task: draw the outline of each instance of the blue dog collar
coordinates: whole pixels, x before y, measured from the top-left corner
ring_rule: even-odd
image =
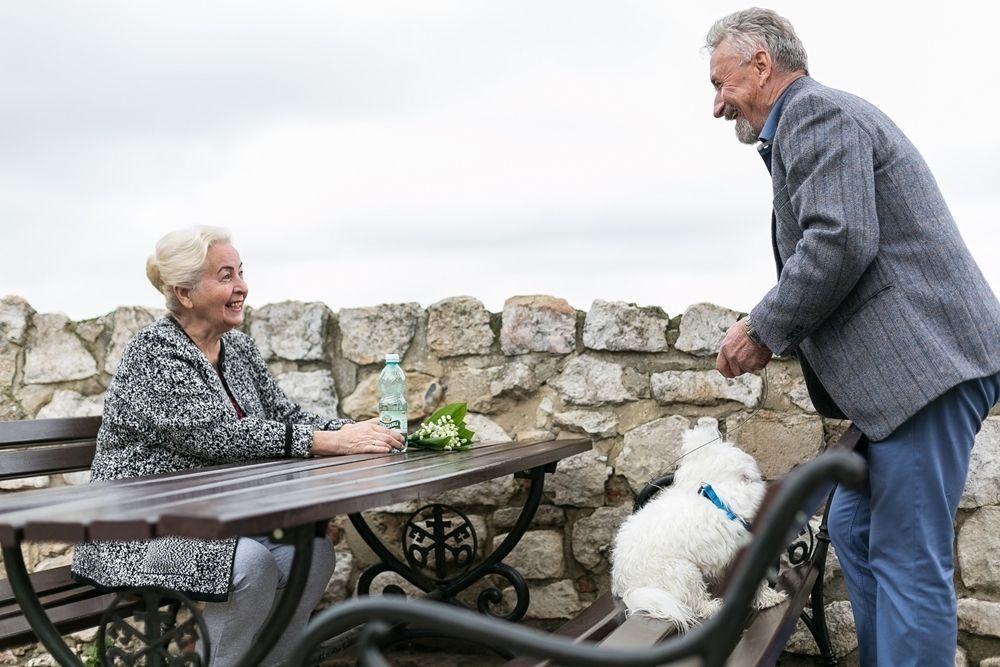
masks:
[[[750,531],[751,527],[750,523],[740,515],[736,513],[719,497],[710,484],[702,483],[699,488],[698,493],[707,499],[711,502],[730,519],[736,521],[746,530]]]

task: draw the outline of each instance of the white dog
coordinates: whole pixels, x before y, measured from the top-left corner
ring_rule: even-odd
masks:
[[[694,429],[684,434],[681,459],[672,484],[660,492],[640,510],[625,521],[615,537],[612,553],[612,592],[623,600],[629,613],[638,613],[671,621],[683,632],[713,614],[722,602],[710,593],[710,587],[719,583],[737,551],[750,537],[746,521],[753,518],[766,489],[754,458],[720,438],[715,419],[702,418]],[[762,585],[753,604],[757,610],[772,606],[785,598],[784,594]],[[714,503],[712,495],[731,512]],[[711,487],[702,491],[703,484]]]

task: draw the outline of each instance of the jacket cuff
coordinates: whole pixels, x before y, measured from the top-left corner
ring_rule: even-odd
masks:
[[[284,454],[285,458],[304,458],[308,456],[312,445],[314,427],[309,425],[299,424],[286,424],[286,430],[285,449]]]

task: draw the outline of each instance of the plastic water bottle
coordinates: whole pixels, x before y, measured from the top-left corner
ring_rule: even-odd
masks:
[[[399,354],[386,354],[385,366],[381,372],[378,383],[380,396],[378,406],[380,424],[386,428],[400,432],[405,439],[407,435],[406,379],[403,370],[399,367]],[[404,445],[401,451],[406,451],[406,443],[404,439]]]

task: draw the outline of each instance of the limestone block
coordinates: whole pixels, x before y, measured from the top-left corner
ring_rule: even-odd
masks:
[[[983,659],[979,664],[979,667],[1000,667],[1000,656],[995,656]]]
[[[409,420],[416,420],[429,415],[438,407],[442,394],[440,380],[436,377],[424,373],[407,370],[406,374],[407,384],[407,411]],[[374,373],[359,382],[354,392],[345,398],[341,406],[345,414],[354,419],[367,419],[377,415],[378,395],[378,374]]]
[[[807,412],[816,413],[816,410],[809,396],[807,387],[804,381],[798,381],[788,393],[789,398],[794,405]]]
[[[447,298],[428,307],[427,339],[430,349],[441,358],[471,354],[484,354],[489,352],[494,339],[494,334],[490,326],[490,314],[480,300],[466,296]]]
[[[317,361],[325,359],[324,348],[326,323],[331,315],[330,310],[322,303],[305,303],[294,301],[287,301],[266,305],[252,311],[250,318],[249,331],[265,360],[282,359],[292,361]]]
[[[756,406],[761,399],[763,382],[759,375],[745,374],[733,379],[726,378],[713,369],[709,371],[669,371],[653,374],[649,380],[653,396],[660,404],[683,403],[698,405],[712,405],[724,400],[739,402],[749,408]]]
[[[526,532],[518,543],[504,561],[508,565],[516,569],[527,579],[548,579],[561,577],[565,570],[563,551],[563,535],[561,531],[553,530],[531,530]],[[502,541],[507,534],[495,536],[493,544],[494,550]]]
[[[583,329],[583,343],[588,348],[598,350],[646,352],[660,352],[669,350],[666,335],[671,320],[660,307],[640,307],[635,304],[616,301],[595,300],[587,314]]]
[[[542,504],[538,507],[530,525],[534,528],[561,528],[566,522],[565,510],[555,506]],[[494,528],[498,531],[509,531],[515,524],[521,513],[521,507],[509,507],[496,510],[493,516]]]
[[[515,435],[514,440],[520,442],[543,442],[556,439],[556,434],[543,429],[528,429],[526,430],[518,431]]]
[[[344,600],[349,597],[349,585],[354,563],[353,554],[347,549],[337,549],[335,553],[335,565],[333,574],[327,586],[319,606],[324,607],[336,602]]]
[[[680,416],[670,416],[647,422],[625,433],[624,438],[624,446],[615,463],[615,472],[625,477],[634,493],[640,492],[646,483],[675,468],[676,461],[681,454],[682,438],[683,434],[691,425],[688,419]]]
[[[89,378],[97,373],[96,361],[70,329],[70,322],[66,316],[59,313],[52,314],[36,314],[33,318],[34,330],[28,334],[28,343],[25,356],[24,377],[24,384],[40,384],[61,382]]]
[[[709,303],[698,303],[687,308],[680,323],[680,333],[675,345],[676,349],[697,356],[713,356],[717,354],[722,340],[726,332],[739,317],[739,312]]]
[[[63,480],[67,485],[74,486],[81,486],[89,483],[91,475],[89,470],[67,473],[63,473],[61,476]]]
[[[959,598],[958,603],[958,622],[960,630],[976,635],[1000,638],[1000,602],[993,602],[970,598]]]
[[[572,550],[575,561],[592,571],[598,568],[601,563],[610,558],[610,549],[614,538],[620,526],[630,514],[631,505],[620,505],[618,506],[599,507],[589,516],[578,519],[573,526],[572,533]]]
[[[325,417],[332,418],[338,416],[338,399],[333,379],[328,371],[311,371],[309,372],[291,372],[276,376],[277,383],[287,396],[305,410]]]
[[[467,413],[465,420],[466,425],[470,430],[474,431],[473,442],[504,442],[510,440],[510,437],[502,427],[498,424],[484,415],[473,413]]]
[[[494,375],[494,369],[469,368],[455,369],[449,373],[446,379],[447,392],[447,402],[466,402],[469,409],[482,413],[491,414],[498,411],[499,407],[490,388]]]
[[[830,633],[831,648],[835,657],[840,658],[855,650],[858,646],[852,610],[849,601],[834,601],[825,606],[828,629]],[[808,655],[820,655],[814,638],[800,619],[793,633],[785,647],[786,652]]]
[[[40,409],[36,415],[37,419],[94,416],[100,416],[103,411],[104,395],[92,396],[84,396],[76,391],[58,390],[53,393],[51,401]]]
[[[503,310],[500,338],[502,352],[507,355],[523,354],[533,352],[547,352],[561,354],[571,353],[575,349],[576,329],[576,312],[564,299],[542,295],[533,296],[513,296],[506,301]]]
[[[8,387],[12,385],[14,380],[17,368],[18,347],[0,338],[0,386],[4,387]]]
[[[519,397],[525,397],[539,388],[539,383],[531,367],[521,362],[513,362],[488,369],[490,374],[489,389],[490,394],[495,397],[509,394]]]
[[[115,310],[111,316],[112,324],[110,340],[104,366],[104,371],[112,375],[116,372],[126,345],[135,335],[138,331],[152,323],[161,315],[149,309],[140,307],[123,307]]]
[[[528,610],[525,615],[526,619],[542,620],[549,619],[568,619],[573,617],[585,608],[588,603],[581,598],[572,581],[568,580],[561,580],[554,583],[542,586],[529,586],[530,597]],[[512,608],[515,598],[512,587],[504,590],[504,600]]]
[[[539,429],[543,429],[549,426],[554,412],[554,405],[550,396],[543,396],[539,402],[536,411],[535,427]]]
[[[634,390],[627,385],[623,367],[618,364],[586,356],[571,358],[559,376],[550,381],[549,385],[559,392],[564,402],[572,405],[599,406],[610,404],[619,404],[639,398]]]
[[[968,588],[995,593],[1000,592],[1000,559],[996,558],[1000,550],[1000,507],[996,506],[978,508],[962,526],[958,535],[957,552],[963,582]]]
[[[49,486],[50,482],[50,476],[37,476],[31,477],[3,480],[0,480],[0,490],[7,491],[15,491],[31,489],[45,488]]]
[[[572,410],[554,414],[554,421],[557,426],[576,432],[583,432],[601,438],[613,437],[618,431],[618,418],[613,412],[609,413],[587,410]]]
[[[24,298],[13,295],[8,295],[0,299],[0,339],[20,346],[25,343],[25,337],[31,317],[35,312]]]
[[[756,459],[765,479],[775,479],[789,472],[792,468],[815,458],[824,447],[824,435],[822,418],[814,415],[776,415],[772,413],[759,412],[747,421],[747,415],[733,415],[726,419],[728,439],[733,442]]]
[[[969,667],[968,657],[966,652],[961,646],[957,646],[955,656],[954,667]],[[980,667],[984,664],[981,662]]]
[[[103,316],[75,322],[73,325],[73,329],[76,335],[83,340],[90,343],[96,343],[105,332],[113,314],[113,312]]]
[[[391,585],[401,588],[408,598],[414,598],[423,597],[425,593],[407,580],[394,572],[384,572],[375,577],[371,586],[370,592],[373,596],[383,594],[383,589]]]
[[[545,484],[545,490],[554,492],[553,500],[554,504],[562,506],[587,507],[601,507],[605,501],[605,483],[612,473],[612,468],[607,465],[607,456],[598,450],[591,449],[558,462],[555,473],[551,474]]]
[[[970,460],[969,473],[960,503],[961,508],[972,508],[987,505],[1000,505],[1000,417],[989,417],[984,423],[976,437]]]
[[[0,421],[14,421],[23,419],[27,416],[13,397],[6,391],[0,388]]]
[[[448,505],[483,505],[495,507],[506,506],[520,489],[514,477],[510,475],[485,481],[477,484],[456,489],[446,492],[431,501]]]
[[[42,407],[46,404],[51,401],[56,388],[51,385],[25,385],[15,389],[14,393],[14,397],[21,406],[25,414],[33,416]]]
[[[413,339],[422,310],[419,303],[383,304],[373,307],[344,309],[340,311],[339,316],[342,339],[341,346],[343,355],[349,360],[362,365],[384,362],[386,354],[393,353],[399,354],[401,359],[404,357]]]

